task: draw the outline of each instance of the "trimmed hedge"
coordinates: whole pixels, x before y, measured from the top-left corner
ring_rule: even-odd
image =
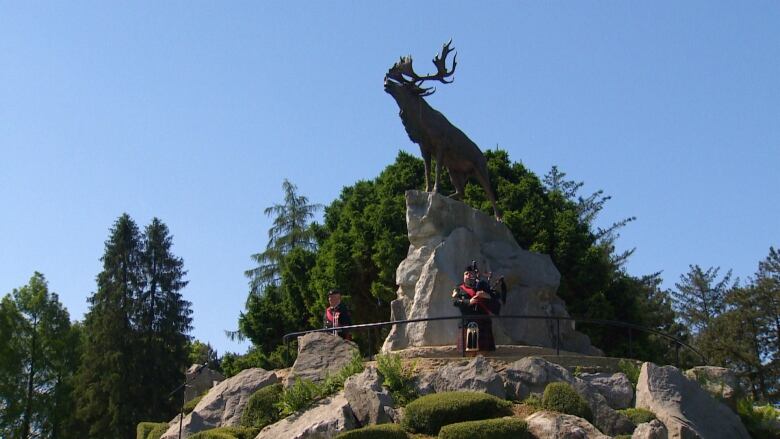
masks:
[[[422,433],[432,435],[437,435],[442,426],[458,422],[487,419],[511,415],[511,403],[488,394],[475,392],[443,392],[424,396],[408,404],[405,411],[401,424],[405,429],[414,433]]]
[[[570,384],[563,382],[554,382],[547,385],[544,391],[542,399],[542,406],[546,409],[572,415],[592,421],[592,413],[590,408],[582,396],[580,396]]]
[[[140,422],[137,426],[136,439],[146,439],[149,437],[149,433],[155,430],[156,427],[161,426],[165,426],[167,431],[168,423],[144,422]],[[162,433],[155,438],[154,438],[155,439],[159,439]]]
[[[402,427],[397,424],[381,424],[377,425],[373,425],[350,431],[344,432],[335,437],[334,439],[408,439],[409,437]]]
[[[170,427],[168,423],[160,423],[150,431],[147,435],[145,439],[159,439],[168,429]]]
[[[649,422],[656,419],[656,415],[652,412],[646,409],[640,408],[626,408],[628,409],[618,410],[618,411],[626,416],[636,425]]]
[[[518,418],[506,417],[508,418],[502,418],[463,422],[451,424],[442,427],[438,436],[439,439],[524,439],[533,437],[528,431],[526,422]]]
[[[189,437],[191,439],[253,439],[259,433],[259,429],[243,427],[220,427],[199,432]]]
[[[274,423],[279,419],[279,410],[275,405],[280,401],[283,390],[282,384],[276,383],[262,388],[256,391],[249,399],[242,414],[240,425],[246,427],[262,428],[267,425]]]

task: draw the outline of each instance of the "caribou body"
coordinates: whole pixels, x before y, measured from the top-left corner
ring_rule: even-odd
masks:
[[[385,76],[384,88],[396,101],[400,109],[399,115],[411,141],[419,145],[425,166],[425,175],[426,191],[431,191],[430,181],[431,159],[435,160],[434,182],[432,190],[438,192],[440,175],[442,165],[448,170],[455,192],[449,196],[460,200],[464,193],[464,188],[469,176],[474,176],[485,192],[492,205],[496,219],[500,220],[500,213],[496,204],[496,198],[490,183],[486,159],[477,145],[455,126],[441,113],[429,105],[423,98],[433,93],[435,89],[422,87],[423,81],[436,80],[446,84],[453,81],[446,79],[454,75],[457,53],[453,59],[452,69],[448,71],[446,67],[446,59],[451,50],[451,41],[443,46],[441,53],[432,60],[438,71],[434,75],[419,76],[413,70],[411,56],[403,57],[391,67]]]

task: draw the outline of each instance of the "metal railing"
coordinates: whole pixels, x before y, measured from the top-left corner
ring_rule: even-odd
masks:
[[[684,347],[699,356],[703,364],[707,365],[707,359],[700,351],[674,336],[655,329],[631,323],[609,320],[558,316],[531,315],[472,315],[468,316],[454,316],[411,319],[343,326],[336,328],[318,329],[288,333],[283,336],[283,341],[285,345],[286,359],[289,363],[289,342],[291,338],[318,332],[330,332],[346,330],[352,332],[365,330],[368,337],[369,358],[373,356],[373,345],[371,339],[371,329],[389,327],[397,325],[435,321],[460,320],[461,326],[465,328],[465,322],[481,319],[499,320],[508,319],[517,319],[555,321],[555,343],[556,355],[560,355],[561,345],[561,321],[572,321],[576,323],[591,324],[623,328],[627,329],[629,358],[633,357],[633,340],[632,331],[638,331],[653,334],[664,338],[674,343],[676,364],[680,366],[680,347]],[[465,340],[462,340],[460,352],[461,356],[465,356]],[[466,337],[462,332],[461,336]]]

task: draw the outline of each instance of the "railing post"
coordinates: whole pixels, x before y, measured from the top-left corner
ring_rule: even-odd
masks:
[[[680,345],[679,343],[675,341],[676,360],[676,365],[679,369],[680,365],[680,358],[679,351]]]
[[[628,342],[629,358],[633,358],[632,341],[632,329],[629,325],[628,330]]]
[[[556,318],[556,328],[557,326],[556,335],[556,356],[560,356],[560,318]]]
[[[369,350],[368,360],[371,361],[372,355],[372,347],[371,334],[371,330],[372,328],[368,327],[370,328],[367,328],[368,346]]]
[[[284,337],[285,353],[285,365],[289,364],[289,339],[286,337]]]

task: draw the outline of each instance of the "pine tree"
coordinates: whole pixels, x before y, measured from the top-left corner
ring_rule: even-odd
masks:
[[[316,243],[313,230],[308,226],[315,214],[322,206],[318,204],[311,204],[306,196],[298,195],[296,186],[285,179],[282,185],[284,196],[284,203],[267,207],[264,211],[266,216],[274,216],[273,224],[268,233],[268,243],[265,251],[251,256],[258,266],[245,272],[250,281],[251,293],[258,294],[264,286],[272,283],[277,285],[280,280],[283,258],[297,247],[312,252],[316,247]]]
[[[143,236],[142,251],[140,258],[144,283],[136,304],[136,320],[140,343],[139,350],[141,359],[138,372],[143,387],[142,392],[147,402],[142,406],[141,414],[144,419],[166,419],[176,413],[179,406],[179,400],[167,398],[168,393],[183,381],[188,362],[188,339],[186,334],[191,330],[191,303],[183,299],[181,290],[189,283],[183,279],[187,272],[183,269],[183,261],[172,253],[172,238],[166,225],[156,217],[145,229]]]
[[[76,359],[77,343],[71,336],[71,327],[68,314],[59,301],[57,294],[49,292],[47,283],[43,275],[36,272],[25,287],[14,290],[12,294],[3,299],[0,321],[1,325],[11,330],[2,336],[9,341],[1,363],[0,404],[9,415],[17,416],[15,422],[0,415],[0,435],[27,439],[33,437],[60,437],[63,428],[70,425],[71,414],[69,410],[71,403],[70,380]]]
[[[690,265],[688,273],[681,275],[680,282],[675,284],[676,290],[671,293],[679,318],[696,334],[708,328],[714,318],[721,314],[725,309],[725,300],[727,292],[735,286],[731,281],[731,269],[726,273],[722,279],[718,280],[719,268],[710,267],[706,271],[697,265]]]
[[[77,377],[78,415],[89,428],[89,438],[132,438],[136,423],[140,419],[139,412],[148,401],[140,394],[138,346],[135,328],[136,298],[140,296],[145,283],[141,267],[141,239],[137,225],[127,214],[122,214],[113,225],[102,256],[103,270],[97,275],[97,290],[88,300],[90,307],[84,321],[85,343],[81,366]]]

